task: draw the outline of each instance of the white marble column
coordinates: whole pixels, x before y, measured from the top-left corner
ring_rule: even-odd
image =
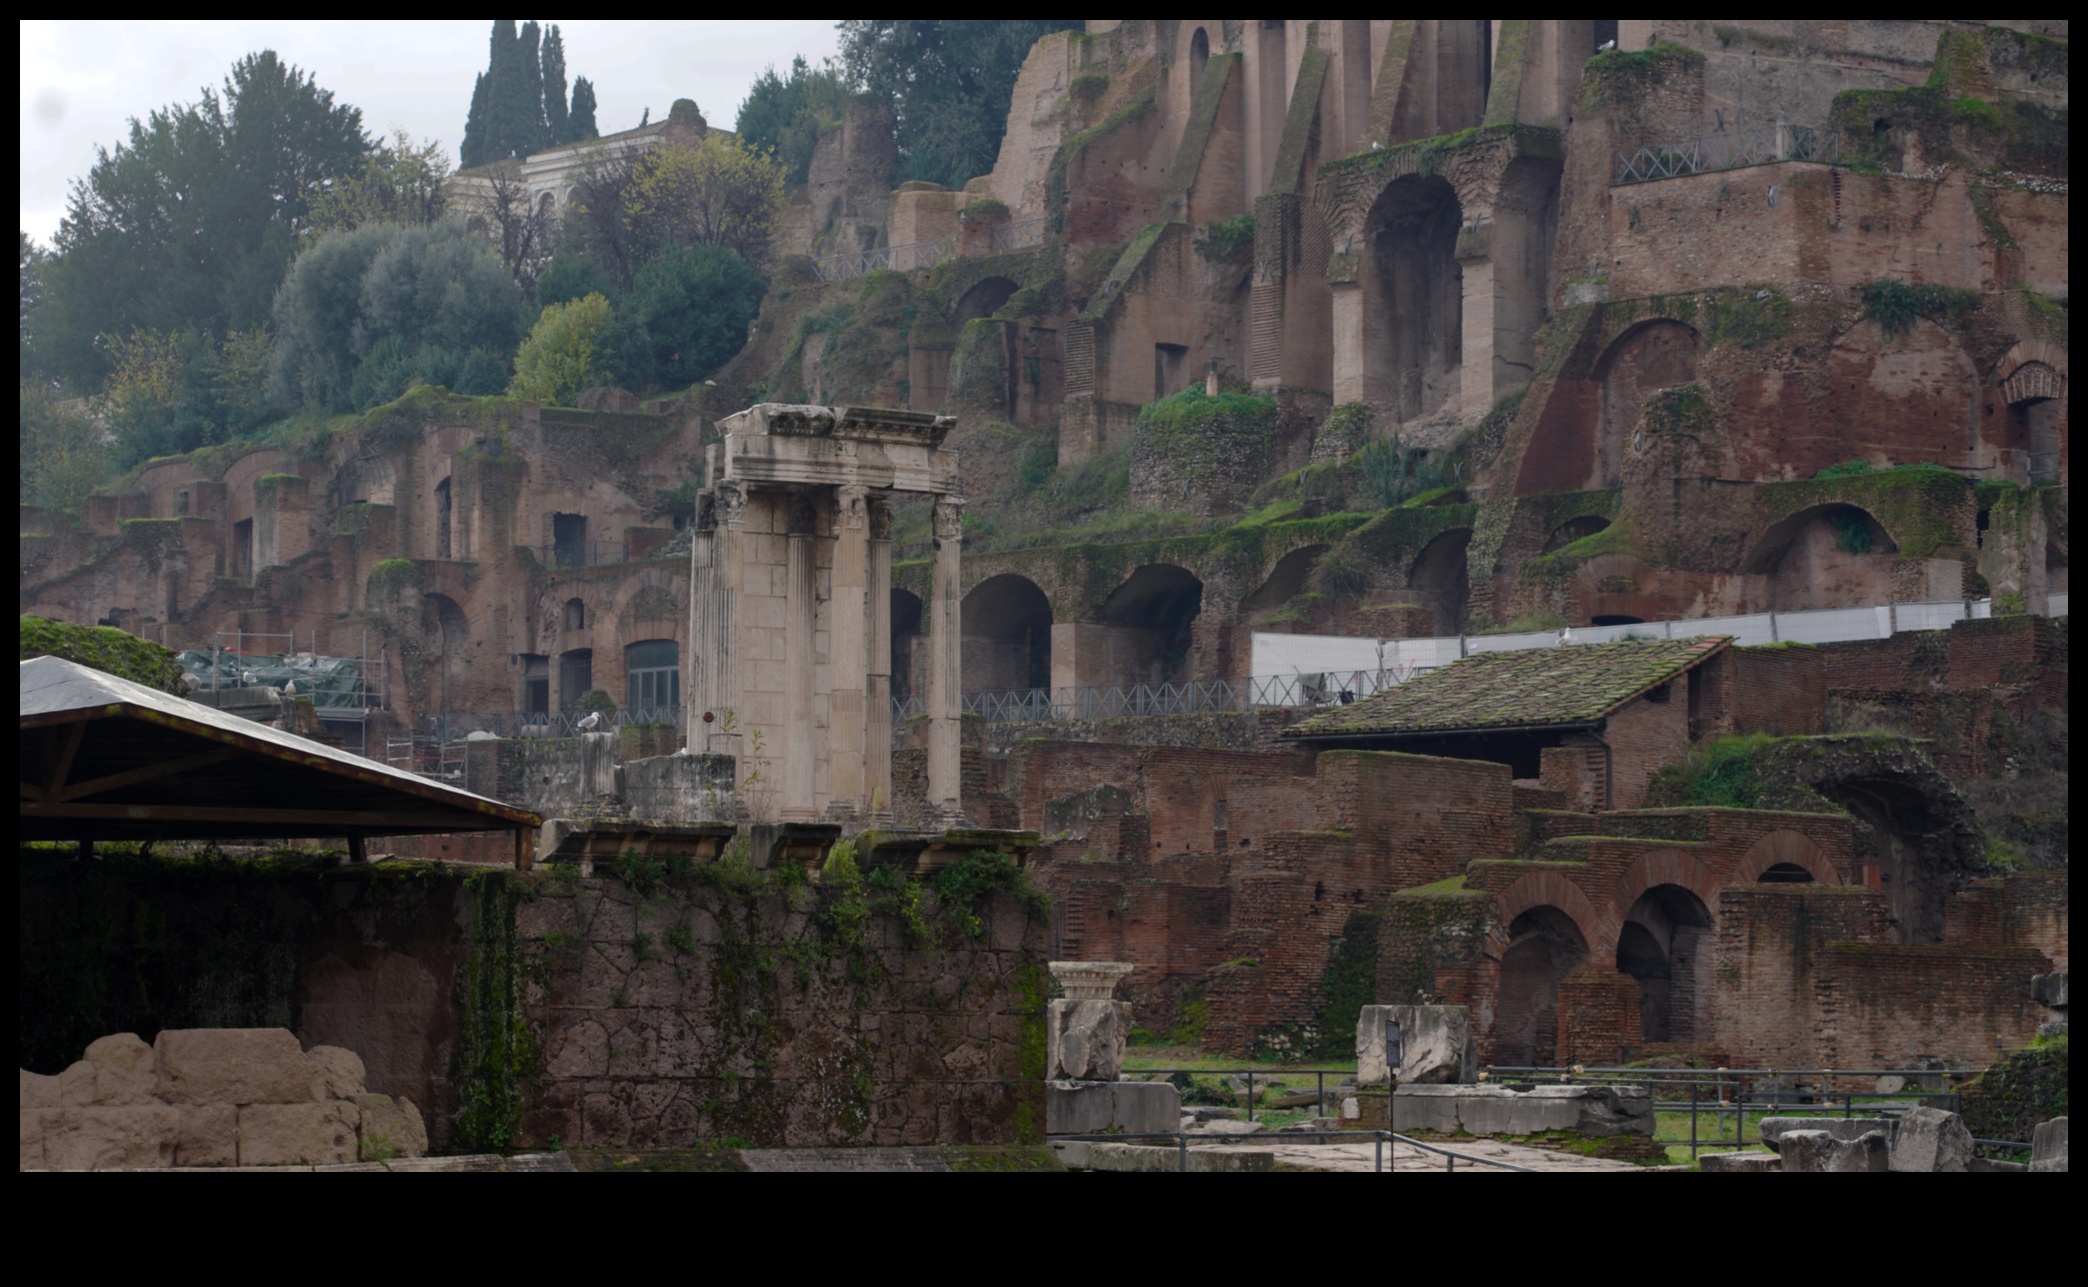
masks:
[[[892,512],[889,501],[881,496],[868,499],[867,565],[865,591],[867,618],[864,701],[863,790],[868,817],[879,825],[890,821],[892,808],[891,745],[891,619]]]
[[[784,745],[782,751],[783,780],[780,786],[780,818],[789,821],[816,820],[820,814],[815,792],[815,668],[816,622],[815,569],[816,511],[813,496],[800,493],[789,496],[786,577],[786,673]]]
[[[868,522],[866,489],[858,485],[843,485],[836,490],[834,563],[832,572],[829,706],[830,730],[830,816],[847,819],[867,816],[868,805],[865,788],[865,707],[869,654],[867,601]]]
[[[941,494],[934,502],[933,525],[935,548],[930,606],[929,723],[927,757],[929,806],[944,825],[961,825],[961,659],[960,560],[963,498]]]
[[[691,751],[738,755],[737,736],[727,734],[728,714],[735,703],[738,606],[741,578],[742,534],[747,497],[743,484],[730,480],[720,483],[700,506],[697,536],[692,540],[689,721]]]

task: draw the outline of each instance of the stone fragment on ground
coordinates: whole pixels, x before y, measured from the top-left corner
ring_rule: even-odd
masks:
[[[2039,1124],[2035,1127],[2032,1142],[2032,1155],[2029,1168],[2032,1172],[2063,1173],[2068,1172],[2068,1117],[2061,1116]]]
[[[1914,1107],[1901,1115],[1897,1130],[1891,1136],[1890,1169],[1897,1172],[1932,1173],[1964,1173],[1974,1152],[1973,1138],[1958,1114],[1927,1107]]]
[[[1701,1154],[1698,1159],[1700,1171],[1708,1173],[1737,1173],[1776,1172],[1782,1169],[1781,1157],[1775,1153],[1753,1152]]]
[[[1762,1143],[1772,1151],[1781,1152],[1783,1137],[1792,1131],[1823,1131],[1842,1141],[1852,1140],[1871,1131],[1882,1131],[1890,1139],[1898,1128],[1898,1118],[1870,1117],[1852,1118],[1826,1117],[1773,1116],[1760,1119],[1758,1130]]]
[[[1825,1130],[1794,1130],[1785,1132],[1780,1136],[1782,1171],[1805,1173],[1884,1172],[1890,1169],[1890,1147],[1886,1133],[1881,1130],[1871,1130],[1846,1141]]]

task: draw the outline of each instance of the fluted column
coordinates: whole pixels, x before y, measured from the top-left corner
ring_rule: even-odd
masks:
[[[868,499],[868,531],[865,593],[867,614],[864,702],[863,785],[865,806],[870,819],[881,824],[890,820],[892,805],[891,750],[891,652],[890,621],[892,544],[892,513],[889,502],[881,496]]]
[[[933,524],[935,549],[930,611],[929,723],[927,760],[930,809],[947,825],[961,822],[961,666],[960,561],[963,498],[943,494],[934,501]]]
[[[820,815],[815,792],[815,655],[816,605],[814,580],[816,515],[812,496],[799,493],[789,497],[786,562],[786,656],[785,727],[780,817],[785,820],[814,820]]]
[[[720,483],[700,505],[697,536],[692,540],[689,723],[691,750],[737,755],[736,738],[726,735],[728,713],[735,702],[738,604],[741,581],[741,542],[747,496],[742,484],[730,480]]]
[[[867,813],[864,755],[869,623],[867,619],[868,541],[867,490],[860,485],[842,485],[835,495],[835,542],[832,575],[829,667],[830,769],[829,814],[841,817],[861,817]]]

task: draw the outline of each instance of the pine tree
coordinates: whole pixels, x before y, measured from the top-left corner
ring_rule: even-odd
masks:
[[[516,97],[518,113],[516,119],[516,156],[523,157],[542,149],[546,142],[542,71],[540,60],[541,28],[534,20],[522,23],[516,50],[516,62],[521,88]]]
[[[562,38],[558,25],[552,24],[544,37],[541,60],[542,98],[546,123],[546,136],[548,144],[557,145],[572,141],[569,135],[568,89]]]
[[[595,117],[596,109],[596,95],[591,83],[585,76],[574,79],[568,129],[571,141],[578,141],[600,137]]]
[[[486,161],[487,131],[488,77],[481,71],[476,80],[459,153],[460,168],[471,168]]]

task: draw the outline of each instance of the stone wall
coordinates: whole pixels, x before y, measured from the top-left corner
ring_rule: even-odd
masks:
[[[108,851],[87,867],[46,846],[23,851],[20,1057],[25,1073],[59,1074],[95,1034],[204,1026],[289,1028],[302,1043],[351,1049],[367,1068],[367,1089],[422,1105],[434,1152],[502,1149],[522,1144],[685,1145],[732,1135],[762,1146],[1009,1140],[1040,1130],[1046,921],[990,872],[932,886],[891,875],[807,887],[801,873],[754,871],[744,859],[671,873],[653,861],[583,879],[551,870],[524,874],[409,861],[338,867],[302,859],[158,859]]]

